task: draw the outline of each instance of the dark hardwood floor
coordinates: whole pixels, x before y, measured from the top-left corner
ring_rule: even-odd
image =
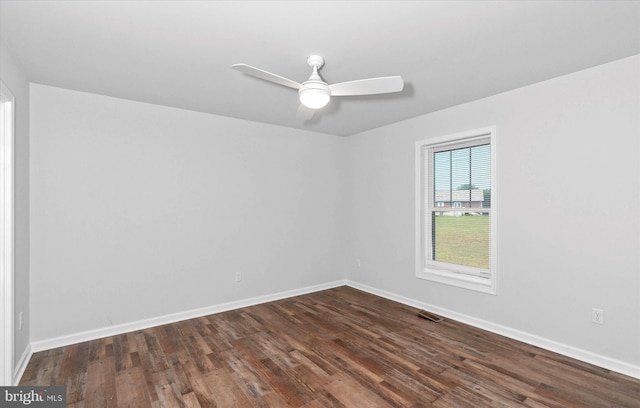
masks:
[[[66,385],[68,406],[76,407],[425,407],[640,407],[640,381],[632,378],[446,319],[438,324],[416,317],[417,310],[349,287],[342,287],[41,352],[34,354],[22,378],[21,385]]]

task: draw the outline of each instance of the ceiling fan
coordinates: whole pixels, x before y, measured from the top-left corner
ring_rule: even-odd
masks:
[[[311,109],[319,109],[325,106],[332,96],[348,96],[380,94],[398,92],[403,89],[404,84],[401,76],[393,76],[372,78],[343,82],[330,85],[323,80],[318,72],[324,64],[324,57],[317,55],[312,55],[307,58],[307,64],[314,69],[307,81],[300,83],[260,69],[244,64],[233,64],[232,68],[255,77],[298,90],[300,102],[305,106]]]

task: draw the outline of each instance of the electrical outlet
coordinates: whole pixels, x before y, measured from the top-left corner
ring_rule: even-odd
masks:
[[[21,330],[22,330],[23,326],[23,312],[20,312],[18,316],[18,329]]]
[[[235,275],[235,280],[236,282],[240,282],[242,279],[242,277],[241,272],[236,272]]]
[[[604,324],[604,312],[602,309],[592,308],[592,322],[596,324],[600,324],[600,325]]]
[[[356,259],[356,264],[358,268],[361,268],[361,259],[359,258]]]

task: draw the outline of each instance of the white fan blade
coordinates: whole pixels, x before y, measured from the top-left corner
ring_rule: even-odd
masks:
[[[404,84],[402,78],[399,76],[390,76],[388,77],[384,77],[365,79],[345,82],[329,85],[332,96],[346,96],[365,95],[398,92],[402,90]]]
[[[244,64],[235,64],[231,67],[246,74],[254,76],[258,78],[272,82],[292,88],[296,89],[300,89],[302,85],[301,84],[291,80],[266,71]]]

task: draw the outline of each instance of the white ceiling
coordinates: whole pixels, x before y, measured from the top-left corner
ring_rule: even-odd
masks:
[[[0,39],[22,67],[31,82],[336,135],[346,136],[632,55],[640,53],[640,1],[54,1],[0,0]],[[399,94],[337,98],[306,122],[295,115],[299,104],[296,91],[245,75],[230,68],[233,63],[247,63],[302,83],[311,74],[305,58],[314,53],[322,54],[327,62],[321,72],[328,83],[381,76],[402,75],[406,88]]]

